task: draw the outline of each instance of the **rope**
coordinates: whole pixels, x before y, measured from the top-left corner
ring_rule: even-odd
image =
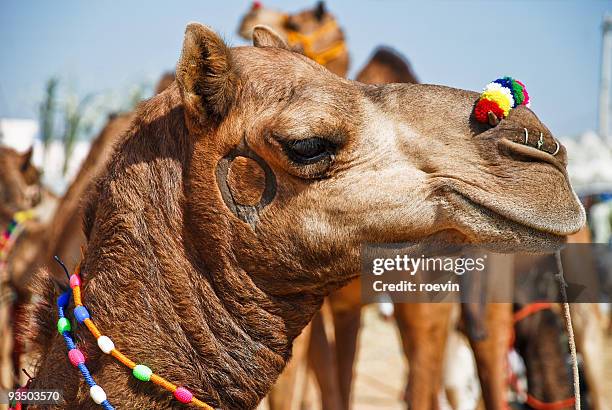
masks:
[[[569,346],[572,363],[573,380],[575,400],[574,405],[576,410],[581,410],[579,374],[575,340],[571,318],[570,309],[566,292],[567,284],[565,281],[563,268],[560,251],[556,251],[555,255],[558,273],[554,276],[558,282],[562,299],[563,312],[567,334],[568,334]]]

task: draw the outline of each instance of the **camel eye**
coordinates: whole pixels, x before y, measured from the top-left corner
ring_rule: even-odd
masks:
[[[285,141],[283,143],[283,148],[288,157],[295,162],[303,165],[312,164],[320,161],[333,155],[336,147],[333,143],[325,139],[316,137],[299,140]]]

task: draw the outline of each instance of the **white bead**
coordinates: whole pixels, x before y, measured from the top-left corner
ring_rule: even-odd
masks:
[[[99,385],[95,385],[90,388],[90,395],[92,399],[96,404],[100,404],[107,399],[106,393],[104,391]]]
[[[97,343],[100,349],[106,354],[110,354],[111,351],[115,348],[114,344],[110,338],[106,336],[102,335],[97,339]]]

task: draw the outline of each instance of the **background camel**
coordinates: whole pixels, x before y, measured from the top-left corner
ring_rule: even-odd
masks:
[[[83,263],[85,300],[100,326],[128,354],[151,365],[156,371],[189,388],[209,404],[226,408],[253,408],[269,389],[291,354],[291,343],[317,311],[325,295],[353,278],[358,268],[361,242],[420,240],[420,245],[486,242],[501,250],[555,249],[584,223],[584,213],[567,180],[565,150],[555,157],[522,144],[517,131],[527,127],[552,142],[551,134],[528,108],[517,108],[495,128],[475,123],[471,116],[477,93],[436,86],[412,85],[368,86],[339,78],[310,60],[288,50],[281,39],[263,27],[253,35],[256,47],[228,49],[216,34],[201,25],[190,24],[177,70],[178,84],[141,106],[133,128],[119,146],[98,184],[85,214],[88,248]],[[90,407],[85,387],[67,363],[61,337],[51,330],[53,283],[46,282],[44,303],[35,307],[36,338],[43,352],[33,387],[62,387],[68,402]],[[95,349],[95,341],[79,327],[76,331],[98,382],[106,388],[112,403],[163,409],[171,403],[169,396],[152,385],[133,385],[125,369]],[[261,200],[255,205],[236,201],[236,187],[228,184],[234,179],[261,191]],[[543,182],[554,188],[536,196],[530,189]],[[133,311],[150,311],[150,318],[134,317]],[[516,153],[532,158],[529,162],[515,161]],[[390,148],[390,138],[400,149]]]
[[[15,381],[14,369],[20,365],[15,359],[19,357],[19,353],[22,348],[15,340],[13,336],[13,324],[18,318],[20,314],[20,307],[24,300],[23,290],[16,286],[14,273],[21,268],[22,260],[17,254],[19,250],[27,249],[32,242],[32,238],[40,231],[48,209],[56,199],[40,185],[40,171],[31,164],[32,148],[24,153],[19,153],[10,148],[0,146],[0,206],[0,225],[3,235],[17,212],[29,210],[39,207],[36,216],[42,219],[41,223],[32,219],[25,222],[21,233],[11,239],[12,246],[4,246],[6,238],[3,238],[2,255],[0,255],[0,342],[0,385],[4,388],[12,388]],[[32,258],[31,251],[24,256]]]

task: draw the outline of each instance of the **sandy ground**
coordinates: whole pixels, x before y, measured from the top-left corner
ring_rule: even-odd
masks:
[[[375,306],[368,306],[364,310],[362,330],[360,334],[358,356],[353,387],[352,410],[401,410],[405,409],[402,399],[404,386],[408,369],[402,352],[398,334],[393,321],[382,320]],[[607,403],[612,403],[612,337],[607,337],[605,353],[606,369],[605,376]],[[321,410],[316,385],[311,374],[306,388],[305,399],[301,410]],[[268,409],[264,403],[259,409]],[[467,409],[475,407],[468,405]]]

